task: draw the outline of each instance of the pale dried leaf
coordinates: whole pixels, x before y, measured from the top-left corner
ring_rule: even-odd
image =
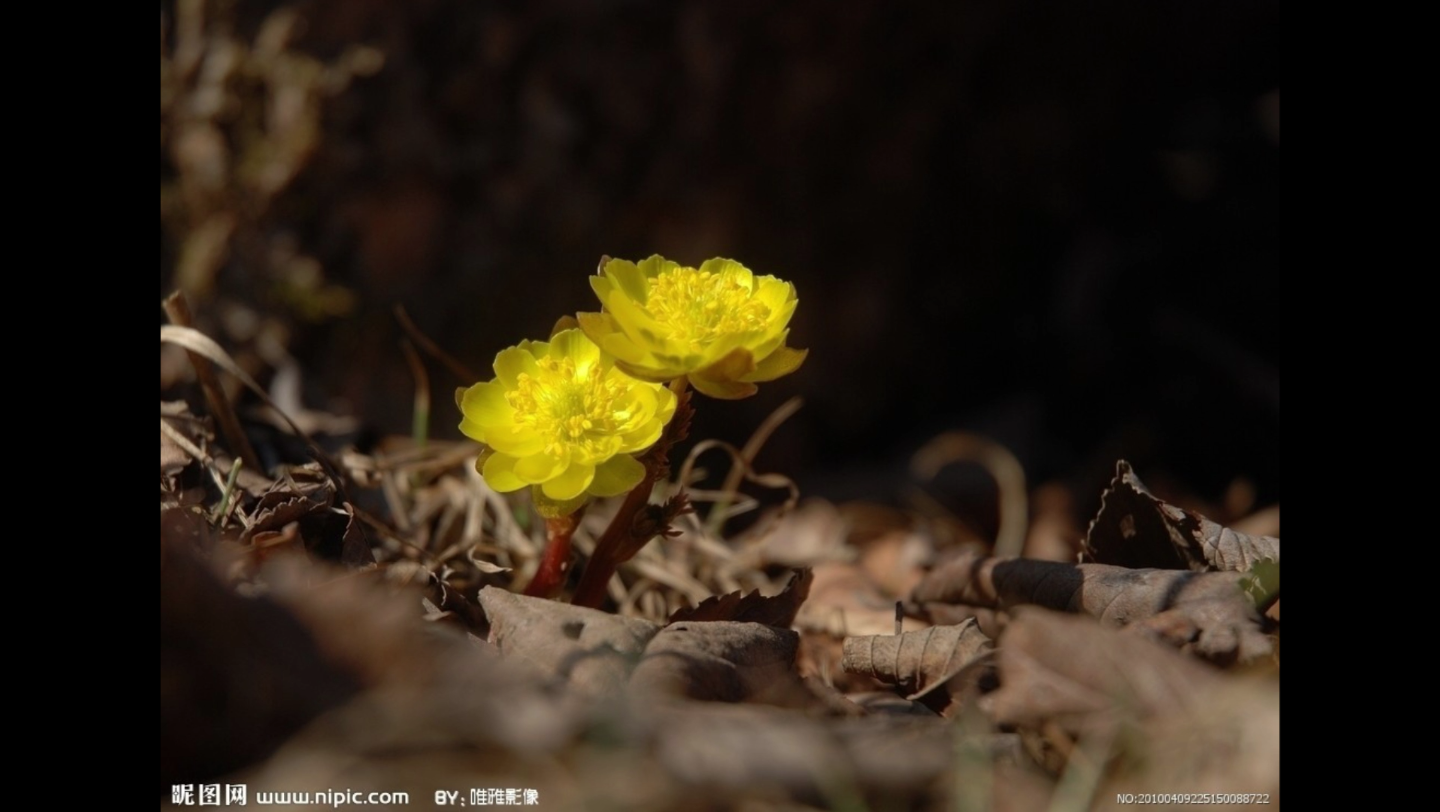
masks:
[[[899,635],[852,637],[845,640],[842,667],[848,672],[869,676],[887,684],[896,685],[910,695],[924,692],[932,686],[945,683],[970,664],[988,656],[992,650],[991,640],[979,630],[977,622],[972,619],[966,622],[949,626],[933,626],[922,631],[906,632]]]
[[[525,660],[548,677],[559,679],[582,693],[593,695],[613,693],[623,688],[646,646],[659,630],[657,625],[643,620],[612,615],[596,610],[516,594],[488,585],[479,591],[479,600],[490,623],[489,639],[505,656]]]
[[[1136,719],[1195,708],[1200,697],[1224,680],[1219,672],[1144,638],[1107,629],[1089,618],[1070,616],[1032,607],[1018,608],[1000,643],[997,656],[1001,687],[986,698],[993,716],[999,723],[1037,726],[1053,719],[1075,734],[1092,734],[1109,730],[1123,719]]]

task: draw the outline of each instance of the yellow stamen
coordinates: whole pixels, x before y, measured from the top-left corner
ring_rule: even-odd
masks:
[[[682,266],[660,274],[652,280],[647,305],[650,315],[667,330],[666,339],[686,344],[692,352],[698,352],[720,337],[765,329],[771,310],[763,303],[753,298],[752,291],[733,278]]]

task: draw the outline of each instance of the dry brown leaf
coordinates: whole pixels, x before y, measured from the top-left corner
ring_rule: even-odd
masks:
[[[1054,720],[1074,734],[1093,734],[1112,730],[1124,718],[1136,719],[1193,708],[1199,697],[1222,683],[1224,677],[1214,670],[1144,638],[1110,631],[1088,618],[1071,616],[1032,607],[1018,608],[1000,643],[997,656],[1001,687],[986,698],[992,715],[999,723],[1035,726]]]
[[[349,504],[336,505],[336,488],[332,479],[317,463],[290,468],[282,479],[273,483],[259,498],[250,513],[250,522],[240,539],[258,545],[266,539],[275,539],[274,533],[284,534],[289,525],[296,524],[307,551],[325,560],[337,561],[347,566],[358,567],[374,563],[373,555],[359,522]]]
[[[1223,788],[1225,793],[1269,794],[1271,804],[1279,804],[1280,768],[1280,708],[1278,680],[1248,679],[1224,680],[1198,697],[1189,710],[1162,714],[1142,724],[1136,736],[1124,742],[1112,779],[1099,791],[1100,798],[1114,798],[1117,793],[1158,793],[1179,786],[1206,786]],[[1221,808],[1254,808],[1256,804],[1233,803]]]
[[[1228,792],[1269,792],[1278,803],[1280,729],[1278,683],[1271,679],[1231,678],[1137,636],[1110,631],[1090,620],[1027,607],[1020,609],[999,645],[998,658],[1002,687],[986,698],[995,721],[1037,729],[1053,723],[1074,735],[1112,743],[1110,775],[1097,797],[1114,798],[1117,792],[1168,792],[1179,786],[1214,786]],[[1114,735],[1122,725],[1129,729],[1126,736]]]
[[[1074,499],[1070,489],[1062,483],[1050,482],[1036,488],[1031,497],[1032,515],[1025,543],[1023,557],[1027,558],[1070,562],[1075,560],[1083,538],[1082,530],[1076,525]]]
[[[1254,604],[1239,588],[1243,573],[1137,569],[1094,564],[1069,564],[1019,559],[1001,559],[962,555],[933,570],[912,594],[912,601],[922,606],[931,602],[954,603],[1005,609],[1028,603],[1058,610],[1088,613],[1115,627],[1151,620],[1151,631],[1183,627],[1189,630],[1180,642],[1191,646],[1195,652],[1218,662],[1249,661],[1272,652]]]
[[[243,598],[231,591],[196,554],[188,532],[171,532],[162,514],[160,679],[161,683],[161,784],[201,780],[222,775],[265,756],[296,730],[328,708],[340,704],[359,689],[361,682],[327,653],[310,630],[269,597]]]
[[[659,630],[657,625],[645,620],[621,617],[596,610],[516,594],[488,585],[479,591],[479,600],[490,623],[489,641],[507,657],[527,661],[545,676],[561,680],[583,693],[591,695],[613,693],[623,688],[646,646]]]
[[[893,633],[895,620],[895,600],[881,593],[863,570],[854,564],[829,563],[817,566],[814,570],[814,580],[810,590],[810,597],[797,616],[796,626],[806,630],[822,631],[837,637]]]
[[[782,628],[790,627],[809,593],[813,578],[813,571],[807,567],[795,571],[780,594],[773,596],[764,596],[756,589],[746,594],[741,590],[709,598],[692,608],[680,608],[670,615],[668,623],[687,621],[723,621],[752,622]]]
[[[751,800],[790,801],[826,808],[863,804],[873,808],[925,808],[924,801],[938,799],[939,785],[951,763],[954,737],[950,726],[929,718],[884,715],[843,719],[816,719],[798,712],[752,706],[685,703],[683,707],[668,706],[656,717],[653,750],[666,771],[690,787],[709,789],[708,801],[738,793]]]
[[[922,693],[933,686],[945,683],[970,664],[988,656],[992,650],[991,640],[979,630],[977,623],[972,619],[964,623],[948,626],[933,626],[921,631],[907,632],[900,635],[853,637],[845,639],[842,666],[846,671],[872,677],[884,683],[898,686],[911,696]]]
[[[861,543],[858,564],[882,593],[897,598],[906,595],[923,577],[926,567],[934,558],[934,542],[928,535],[912,529],[895,529]]]
[[[796,509],[783,514],[776,519],[768,518],[757,525],[768,529],[748,543],[737,557],[737,565],[754,569],[775,565],[797,568],[812,567],[824,562],[853,560],[856,552],[845,544],[850,526],[832,503],[818,499],[808,499]]]
[[[800,637],[795,632],[755,623],[715,621],[711,622],[678,622],[665,627],[649,641],[630,679],[632,697],[643,698],[662,696],[724,702],[756,701],[783,705],[806,704],[811,695],[802,685],[794,667]]]
[[[1009,614],[1002,610],[959,603],[928,602],[918,606],[910,605],[907,609],[937,625],[956,625],[972,618],[977,622],[982,633],[993,639],[998,639],[1009,620]]]
[[[1102,507],[1088,529],[1084,552],[1086,560],[1136,568],[1165,568],[1187,567],[1193,570],[1245,572],[1261,560],[1279,561],[1279,538],[1247,535],[1222,526],[1201,515],[1169,504],[1151,494],[1124,460],[1119,460],[1114,478],[1102,498]]]

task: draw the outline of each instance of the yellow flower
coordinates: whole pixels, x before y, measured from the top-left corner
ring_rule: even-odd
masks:
[[[736,399],[755,394],[757,382],[769,381],[796,370],[808,352],[787,347],[788,323],[798,302],[793,285],[771,276],[758,276],[736,261],[718,258],[705,261],[699,269],[684,267],[656,255],[637,263],[610,259],[590,282],[603,306],[603,313],[578,313],[579,324],[588,336],[615,359],[619,369],[649,381],[667,381],[686,375],[697,390],[716,398]]]
[[[498,353],[494,365],[496,379],[471,386],[458,398],[463,415],[460,431],[491,448],[480,473],[494,490],[507,493],[528,485],[538,486],[538,495],[561,503],[589,496],[613,496],[630,490],[643,479],[644,466],[631,455],[655,444],[676,409],[676,396],[666,387],[637,380],[619,371],[579,329],[556,332],[549,342],[526,342]]]

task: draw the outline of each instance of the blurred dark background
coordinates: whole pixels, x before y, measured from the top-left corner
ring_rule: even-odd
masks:
[[[543,338],[559,315],[596,307],[586,281],[601,254],[638,259],[655,252],[691,265],[721,255],[795,282],[801,297],[790,344],[812,350],[805,368],[742,403],[703,403],[694,435],[740,442],[781,402],[801,394],[806,406],[769,441],[758,467],[794,475],[806,494],[887,500],[900,495],[910,453],[945,429],[980,431],[1012,448],[1035,483],[1060,477],[1076,484],[1089,512],[1117,457],[1128,457],[1145,479],[1170,478],[1209,500],[1243,478],[1260,504],[1279,501],[1278,2],[878,2],[515,2],[332,0],[294,2],[162,2],[161,294],[185,288],[200,323],[259,373],[298,369],[307,407],[356,415],[378,434],[409,433],[414,389],[393,308],[402,304],[419,329],[486,379],[495,352],[524,338]],[[449,392],[463,381],[431,362],[435,435],[456,436]]]

